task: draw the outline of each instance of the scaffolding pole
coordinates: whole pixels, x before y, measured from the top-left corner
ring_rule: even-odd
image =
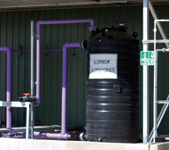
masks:
[[[149,86],[149,80],[148,82],[149,71],[148,66],[144,65],[143,66],[143,143],[146,144],[148,143],[149,139],[149,88],[148,90]],[[143,40],[148,40],[149,30],[149,0],[143,0]],[[143,43],[143,51],[148,51],[148,48],[149,44],[147,43]]]

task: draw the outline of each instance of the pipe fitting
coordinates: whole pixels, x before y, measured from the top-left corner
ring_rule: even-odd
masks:
[[[86,50],[87,48],[87,40],[83,39],[85,40],[81,40],[80,45],[82,49]]]
[[[93,28],[92,26],[90,27],[89,28],[90,33],[92,31],[96,31],[98,29],[94,26]]]
[[[86,136],[84,132],[83,132],[79,134],[79,140],[84,141],[86,140]]]

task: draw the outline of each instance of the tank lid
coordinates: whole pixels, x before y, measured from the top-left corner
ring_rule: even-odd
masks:
[[[125,28],[125,23],[124,25],[125,21],[126,20],[120,20],[116,21],[119,23],[119,28]]]
[[[118,20],[118,23],[125,23],[125,20]]]

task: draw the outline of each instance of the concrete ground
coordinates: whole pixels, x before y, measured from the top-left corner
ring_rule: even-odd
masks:
[[[144,144],[140,143],[132,144],[112,143],[107,143],[93,142],[75,141],[57,140],[34,140],[28,139],[30,140],[22,139],[5,139],[1,138],[0,141],[0,150],[169,150],[169,142],[164,143],[148,144]]]

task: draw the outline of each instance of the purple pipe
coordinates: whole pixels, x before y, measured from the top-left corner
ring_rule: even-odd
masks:
[[[62,49],[63,49],[63,68],[62,77],[63,75],[62,82],[62,112],[61,116],[62,120],[61,127],[61,133],[42,133],[42,134],[38,136],[34,136],[34,138],[46,138],[63,139],[67,139],[71,138],[71,135],[67,133],[66,132],[66,112],[67,96],[67,58],[68,48],[76,47],[80,47],[82,45],[79,43],[68,43],[64,44],[64,45]],[[16,138],[24,138],[24,136],[22,135],[20,136],[13,137]]]
[[[36,23],[37,35],[37,49],[36,64],[36,90],[37,106],[38,106],[40,102],[40,25],[51,24],[63,24],[78,23],[89,23],[92,25],[89,28],[89,30],[93,30],[97,28],[94,25],[94,20],[92,19],[79,19],[77,20],[62,20],[46,21],[39,21]]]
[[[34,139],[40,139],[44,138],[45,140],[45,138],[56,139],[70,139],[71,137],[71,135],[69,134],[64,134],[64,135],[53,133],[42,133],[39,135],[34,135]],[[12,137],[9,136],[5,137],[1,137],[4,138],[24,138],[27,136],[23,135],[16,135]]]
[[[41,51],[52,52],[56,52],[54,51],[58,52],[56,51],[62,51],[62,49],[49,49],[45,50],[39,50]],[[30,50],[19,50],[19,52],[30,52]],[[73,51],[82,51],[84,49],[73,49]],[[11,50],[14,52],[18,52],[18,50]],[[72,49],[69,49],[69,51],[72,51]],[[34,51],[36,51],[35,49]]]
[[[66,133],[67,134],[61,135],[63,134],[49,133],[42,133],[40,136],[40,138],[45,138],[43,137],[48,138],[61,139],[70,139],[71,137],[71,135]]]
[[[6,87],[7,89],[6,92],[7,90],[6,95],[6,101],[9,102],[11,101],[11,55],[12,53],[10,48],[8,47],[0,47],[0,51],[4,51],[7,52],[7,80],[6,78],[7,82],[7,87]],[[8,107],[6,109],[6,127],[11,129],[11,114],[12,116],[11,112],[11,109],[12,108]]]
[[[62,117],[61,115],[62,119],[61,129],[61,133],[63,136],[66,132],[66,105],[67,101],[66,103],[67,95],[67,54],[68,48],[73,47],[80,47],[80,43],[66,43],[65,45],[64,43],[63,50],[63,66],[62,81]]]

